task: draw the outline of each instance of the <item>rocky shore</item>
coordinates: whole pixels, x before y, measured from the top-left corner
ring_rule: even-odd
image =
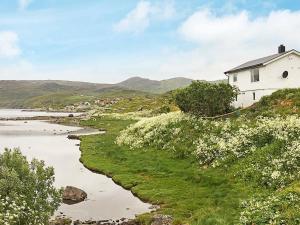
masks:
[[[119,220],[109,220],[91,221],[93,220],[85,221],[78,221],[80,220],[73,221],[70,219],[63,216],[62,217],[58,217],[54,220],[50,222],[50,225],[144,225],[137,220],[129,220],[125,218],[123,218]],[[157,214],[153,216],[151,221],[151,225],[172,225],[173,221],[173,220],[172,216],[166,215]]]

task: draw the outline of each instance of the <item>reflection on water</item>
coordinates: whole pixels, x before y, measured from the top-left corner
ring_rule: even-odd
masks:
[[[0,152],[6,147],[13,148],[19,147],[23,153],[30,159],[37,158],[46,162],[46,164],[55,168],[56,178],[56,184],[58,187],[70,185],[80,188],[87,192],[88,196],[88,200],[84,202],[74,205],[67,205],[63,204],[60,208],[57,213],[62,212],[66,215],[74,219],[86,220],[91,219],[95,220],[108,219],[133,218],[137,214],[148,212],[150,205],[142,202],[137,198],[133,196],[131,192],[125,190],[121,187],[117,185],[110,179],[105,176],[93,173],[86,169],[79,161],[80,153],[78,145],[80,141],[74,140],[68,140],[66,133],[72,131],[76,131],[81,128],[51,124],[41,121],[2,121],[0,124]]]

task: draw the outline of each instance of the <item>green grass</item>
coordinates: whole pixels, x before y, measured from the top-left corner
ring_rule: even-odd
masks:
[[[120,101],[112,106],[111,111],[112,112],[124,113],[141,111],[142,110],[151,110],[159,112],[163,106],[168,107],[171,111],[175,111],[179,109],[176,107],[172,98],[172,94],[170,93],[166,93],[168,94],[158,95],[153,95],[149,94],[145,95],[138,95],[133,97],[125,98]]]
[[[106,134],[83,137],[81,144],[82,155],[81,160],[88,168],[102,173],[112,177],[115,181],[131,191],[145,201],[161,205],[160,213],[173,215],[178,224],[197,224],[206,225],[210,224],[214,225],[221,224],[237,224],[239,217],[240,210],[239,206],[241,200],[246,199],[257,191],[255,188],[238,181],[225,169],[201,169],[192,157],[183,159],[175,158],[173,152],[162,151],[155,149],[131,150],[125,147],[120,147],[115,144],[115,139],[121,130],[134,121],[125,121],[102,118],[98,118],[87,121],[82,121],[82,125],[100,128],[104,128],[108,130]]]
[[[245,111],[245,114],[249,116],[275,116],[282,115],[280,116],[292,115],[296,115],[294,114],[300,115],[300,90],[299,88],[297,89],[285,89],[279,90],[275,92],[268,96],[264,96],[259,102],[255,104],[249,109]]]

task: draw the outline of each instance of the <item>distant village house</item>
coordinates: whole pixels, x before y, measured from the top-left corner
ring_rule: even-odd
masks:
[[[230,70],[225,72],[228,78],[229,84],[238,87],[241,93],[236,98],[234,105],[236,107],[247,107],[260,100],[261,96],[269,95],[277,90],[285,88],[300,88],[300,52],[293,50],[286,51],[284,45],[280,45],[277,54],[272,55],[247,62]]]

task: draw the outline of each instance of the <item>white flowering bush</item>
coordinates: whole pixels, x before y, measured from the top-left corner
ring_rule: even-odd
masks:
[[[283,187],[300,176],[300,141],[297,140],[300,136],[300,118],[296,116],[269,118],[258,118],[251,120],[241,116],[239,119],[211,120],[200,119],[177,112],[160,115],[156,117],[144,118],[129,127],[120,134],[116,141],[117,145],[126,145],[133,149],[137,149],[145,147],[153,147],[164,150],[170,150],[185,156],[190,155],[195,156],[201,165],[206,165],[215,167],[224,165],[229,166],[240,160],[247,157],[248,161],[243,161],[237,170],[236,174],[246,179],[253,180],[260,184],[275,188]]]
[[[282,224],[296,225],[300,224],[300,197],[299,193],[293,192],[289,192],[279,195],[273,195],[265,197],[256,197],[242,203],[242,207],[243,209],[240,215],[240,224],[247,225],[284,225]]]
[[[60,204],[61,198],[61,191],[53,187],[54,180],[54,172],[52,167],[46,167],[43,161],[33,160],[30,164],[19,150],[5,150],[4,154],[0,154],[0,224],[7,225],[41,225],[48,224],[49,219]]]
[[[208,133],[200,137],[198,141],[196,141],[197,149],[195,153],[201,164],[206,164],[211,162],[215,165],[219,165],[221,162],[225,161],[244,157],[260,148],[277,140],[282,141],[287,143],[298,138],[300,134],[300,118],[293,116],[286,118],[259,118],[254,121],[244,120],[243,123],[234,123],[230,124],[228,121],[223,122],[219,122],[219,126],[224,126],[221,132]]]
[[[180,133],[180,127],[173,127],[173,125],[177,124],[185,118],[184,114],[177,112],[172,112],[174,113],[163,114],[156,117],[144,118],[129,127],[125,130],[121,132],[116,141],[117,145],[122,145],[122,144],[130,146],[132,149],[145,147],[146,146],[155,146],[164,149],[170,148],[169,142],[171,137],[176,136]]]

